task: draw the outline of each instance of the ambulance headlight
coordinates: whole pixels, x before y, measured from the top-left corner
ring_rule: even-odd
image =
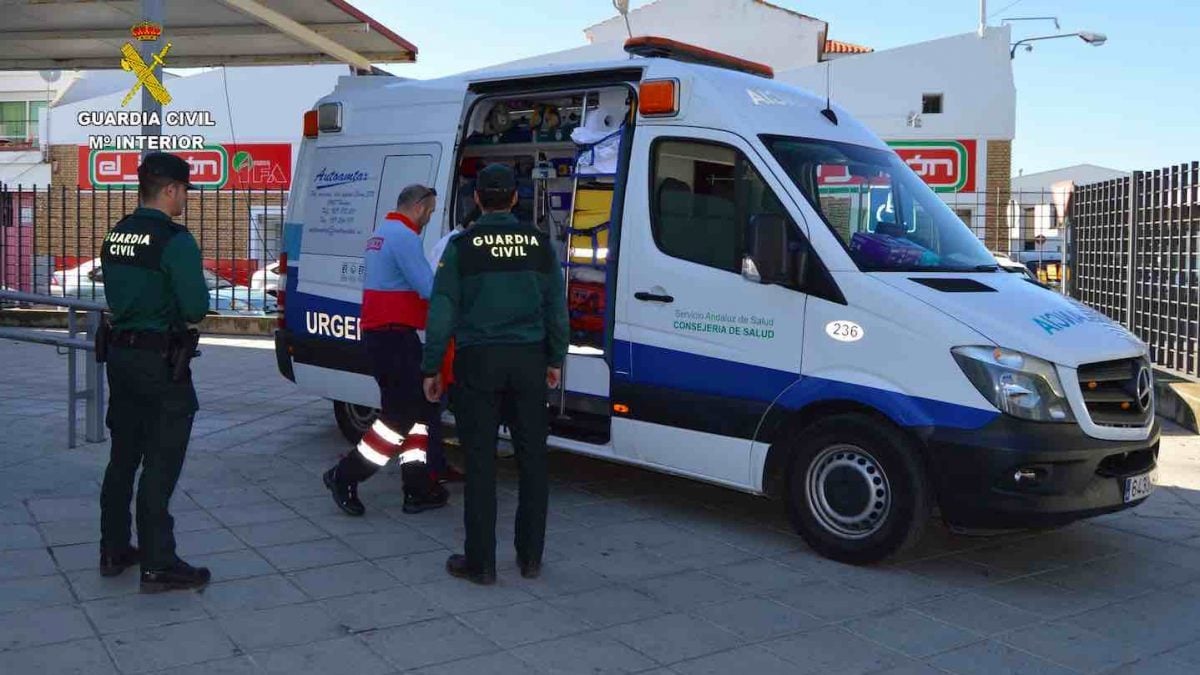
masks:
[[[1045,422],[1072,422],[1074,418],[1055,367],[1050,362],[1018,352],[994,347],[973,346],[952,349],[953,356],[968,378],[986,399],[1002,412],[1023,419]]]

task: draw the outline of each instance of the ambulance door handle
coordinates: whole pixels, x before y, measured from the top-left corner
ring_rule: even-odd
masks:
[[[674,300],[673,296],[669,295],[651,293],[642,291],[644,292],[635,292],[634,296],[636,300],[651,302],[672,303]]]

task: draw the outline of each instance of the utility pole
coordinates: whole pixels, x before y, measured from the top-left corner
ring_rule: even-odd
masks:
[[[143,124],[141,131],[143,136],[158,136],[162,134],[161,118],[162,106],[150,93],[150,88],[143,86],[141,93],[141,108],[144,113],[157,112],[160,118],[160,125]],[[162,26],[164,18],[163,0],[141,0],[142,15],[140,19]],[[143,62],[149,67],[153,68],[156,43],[148,41],[141,41],[138,46]],[[159,69],[159,79],[165,83],[166,77],[165,69]],[[141,152],[143,158],[152,151],[147,148]]]
[[[987,4],[986,0],[980,0],[978,35],[984,37],[987,25]]]

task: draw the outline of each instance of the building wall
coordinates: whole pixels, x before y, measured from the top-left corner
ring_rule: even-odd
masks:
[[[824,95],[827,85],[834,103],[844,107],[886,141],[976,141],[975,184],[973,192],[942,192],[938,193],[993,250],[1008,251],[1008,236],[1003,216],[1009,197],[1012,142],[1015,135],[1015,92],[1008,49],[1010,33],[1007,27],[989,28],[982,37],[974,32],[876,52],[843,57],[832,62],[776,73],[778,79]],[[933,114],[922,113],[923,94],[942,94],[943,113]]]
[[[957,139],[1012,140],[1015,135],[1015,89],[1008,49],[1010,30],[1006,27],[988,29],[982,38],[974,32],[891,49],[856,55],[798,69],[777,72],[776,79],[825,95],[828,83],[833,101],[851,112],[884,139]],[[943,113],[922,115],[922,94],[943,93]],[[920,126],[913,126],[908,120],[916,113],[920,118]]]
[[[1130,172],[1089,164],[1078,165],[1013,177],[1011,182],[1014,193],[1031,192],[1038,192],[1049,190],[1054,184],[1069,180],[1077,185],[1083,185],[1130,176]]]
[[[317,66],[284,66],[217,69],[169,82],[167,86],[173,100],[167,110],[210,112],[216,124],[212,126],[197,126],[164,127],[164,134],[201,135],[210,143],[296,142],[301,135],[303,114],[320,98],[333,90],[339,77],[348,73],[345,66],[321,65]],[[128,127],[97,128],[79,126],[77,118],[80,111],[120,111],[124,91],[111,94],[52,108],[51,121],[54,127],[54,144],[86,145],[90,136],[97,134],[140,134],[140,128]]]
[[[1006,223],[1004,217],[1006,211],[1005,206],[1010,200],[1010,188],[1012,145],[1012,140],[989,140],[987,144],[986,188],[988,203],[988,207],[985,211],[985,222],[984,243],[992,250],[1006,253],[1009,246],[1005,232]]]
[[[825,22],[798,14],[754,0],[658,0],[630,12],[629,16],[630,26],[634,36],[654,35],[692,44],[769,65],[778,70],[787,70],[817,63],[827,30]],[[618,16],[584,30],[590,43],[622,42],[629,37],[624,20]]]

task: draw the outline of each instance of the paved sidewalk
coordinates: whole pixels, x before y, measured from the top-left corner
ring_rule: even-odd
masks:
[[[1173,429],[1162,450],[1162,488],[1140,509],[1049,532],[978,538],[954,536],[935,525],[917,552],[890,566],[857,569],[820,559],[789,531],[778,504],[713,487],[563,454],[554,455],[548,559],[542,580],[521,580],[509,549],[517,492],[512,462],[502,462],[500,584],[484,589],[445,577],[444,558],[462,544],[460,489],[447,509],[414,516],[402,514],[399,476],[393,472],[363,485],[368,517],[354,520],[338,512],[321,485],[319,473],[348,447],[334,427],[329,403],[302,395],[277,374],[268,341],[244,340],[205,344],[196,368],[201,409],[174,507],[182,556],[213,569],[215,583],[202,593],[137,594],[136,569],[110,581],[97,574],[98,492],[108,444],[65,449],[65,359],[47,347],[0,343],[0,674],[213,673],[424,673],[484,675],[506,673],[905,673],[1157,673],[1179,675],[1200,673],[1200,440]]]

